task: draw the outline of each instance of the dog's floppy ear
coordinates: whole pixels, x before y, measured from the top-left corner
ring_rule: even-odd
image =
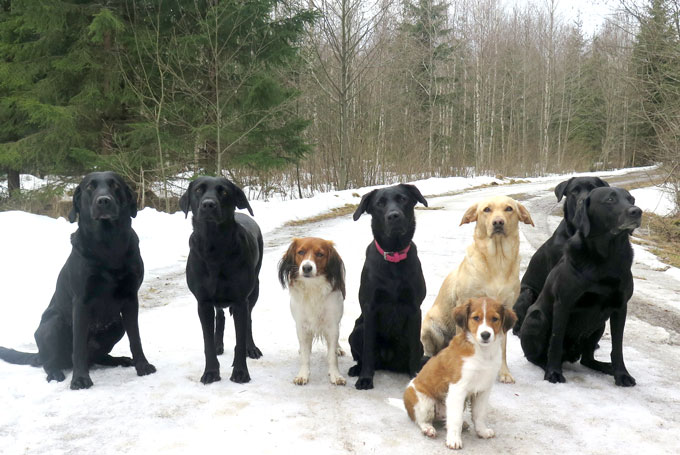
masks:
[[[610,186],[607,182],[603,180],[598,177],[594,177],[594,178],[598,184],[598,187],[608,187]]]
[[[328,251],[328,260],[326,269],[333,291],[340,290],[344,299],[346,297],[345,280],[344,282],[345,274],[345,269],[344,264],[332,241],[327,241]]]
[[[297,265],[295,262],[295,257],[298,239],[294,237],[288,249],[284,254],[278,264],[278,278],[284,290],[290,282],[291,278],[297,274]]]
[[[461,327],[463,330],[468,331],[468,324],[469,312],[472,301],[473,300],[469,299],[463,304],[458,306],[454,309],[453,314],[454,320],[457,326]]]
[[[472,222],[476,222],[477,220],[477,212],[478,204],[473,205],[467,209],[461,221],[460,225],[466,224]]]
[[[562,198],[565,194],[567,188],[569,184],[574,178],[575,177],[573,177],[568,180],[564,181],[557,185],[554,191],[558,202],[561,201]]]
[[[588,208],[590,204],[590,194],[577,206],[573,221],[574,226],[586,237],[590,234],[590,222],[588,214]]]
[[[363,195],[359,205],[353,215],[353,219],[354,221],[358,220],[363,213],[368,211],[369,203],[370,205],[371,200],[377,191],[378,190],[372,190],[372,191]]]
[[[253,211],[245,194],[242,189],[232,182],[225,179],[231,187],[234,193],[235,204],[238,209],[247,209],[251,216],[255,216],[254,215]]]
[[[75,190],[73,196],[72,207],[69,213],[68,218],[70,223],[74,223],[77,219],[80,212],[80,206],[81,194],[82,190],[80,185],[78,185]]]
[[[123,181],[121,181],[121,185],[124,187],[125,195],[127,200],[127,204],[129,208],[131,217],[134,218],[136,217],[138,211],[136,194],[133,192],[129,185],[128,185]]]
[[[185,213],[185,218],[189,217],[188,216],[188,212],[190,209],[190,197],[195,181],[191,181],[185,193],[181,197],[179,201],[179,205],[181,210]]]
[[[517,206],[518,210],[519,220],[525,223],[526,224],[530,224],[534,227],[534,223],[529,212],[521,203],[517,202]]]
[[[502,309],[502,327],[503,333],[506,333],[514,327],[517,321],[517,317],[514,311],[501,305]]]
[[[421,203],[422,204],[426,207],[428,207],[428,204],[426,200],[422,195],[418,188],[414,185],[408,184],[401,184],[400,186],[407,190],[416,201]]]

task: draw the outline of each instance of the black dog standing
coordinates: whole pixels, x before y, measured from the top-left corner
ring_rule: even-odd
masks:
[[[39,352],[34,355],[0,347],[0,358],[14,364],[42,365],[47,374],[47,380],[64,381],[63,369],[74,368],[70,389],[84,389],[93,386],[89,373],[90,364],[113,366],[135,366],[138,376],[152,374],[157,370],[145,358],[142,348],[138,323],[138,291],[143,279],[144,270],[138,244],[139,240],[131,225],[131,218],[137,215],[136,197],[121,177],[112,172],[96,172],[87,175],[75,190],[69,220],[74,223],[78,218],[78,229],[71,235],[72,251],[58,277],[55,292],[35,334]],[[108,354],[127,331],[133,358],[113,357]]]
[[[414,206],[419,202],[427,207],[427,202],[418,189],[412,185],[401,184],[391,187],[374,190],[363,196],[359,206],[353,216],[355,221],[365,212],[372,215],[371,227],[374,239],[368,246],[360,283],[359,297],[361,313],[349,338],[352,355],[357,364],[350,369],[348,375],[358,378],[355,385],[357,389],[373,389],[373,379],[376,368],[408,373],[413,378],[420,369],[423,357],[423,348],[420,341],[421,319],[420,307],[426,295],[426,286],[416,246],[412,241],[415,230]]]
[[[542,245],[538,249],[532,257],[525,273],[522,277],[520,294],[513,307],[518,319],[512,332],[518,334],[521,328],[522,322],[530,305],[534,303],[541,290],[550,271],[559,261],[562,256],[564,248],[568,240],[576,231],[576,227],[573,222],[578,204],[582,202],[594,188],[609,186],[607,182],[597,177],[574,177],[562,182],[554,190],[558,202],[565,198],[563,210],[564,217],[550,238]]]
[[[545,379],[553,383],[566,382],[562,372],[563,361],[574,362],[581,358],[581,364],[597,371],[614,376],[616,385],[623,386],[635,386],[635,380],[627,371],[623,360],[622,343],[628,302],[633,292],[633,280],[631,271],[633,252],[629,237],[633,230],[640,226],[642,210],[634,205],[634,198],[624,188],[595,188],[578,208],[573,222],[578,231],[568,241],[562,258],[549,274],[542,291],[535,303],[529,308],[520,332],[521,345],[527,359],[545,370]],[[594,354],[609,318],[610,322],[612,348],[611,363],[594,360]]]
[[[188,286],[198,301],[198,311],[203,333],[206,363],[201,382],[207,384],[221,380],[217,355],[223,351],[223,337],[225,320],[223,308],[229,307],[234,319],[236,343],[231,381],[241,383],[250,381],[245,354],[252,358],[259,358],[262,354],[253,342],[251,312],[259,296],[259,275],[263,254],[263,240],[259,227],[252,218],[240,213],[235,213],[236,208],[247,209],[252,216],[253,212],[243,191],[237,186],[225,178],[201,177],[191,183],[185,194],[180,198],[180,207],[186,216],[191,209],[193,230],[190,240],[190,250],[186,272]]]

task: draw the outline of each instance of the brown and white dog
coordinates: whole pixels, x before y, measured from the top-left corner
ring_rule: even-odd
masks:
[[[485,422],[490,391],[501,366],[501,341],[516,322],[516,315],[497,300],[485,297],[470,299],[453,310],[453,319],[461,329],[448,346],[427,362],[417,376],[409,384],[404,393],[404,404],[409,416],[420,428],[424,435],[433,438],[437,435],[432,421],[445,415],[447,428],[446,445],[452,449],[462,449],[461,433],[463,426],[463,415],[466,399],[471,401],[472,419],[478,436],[484,439],[494,437],[494,431],[486,426]]]
[[[520,263],[519,250],[519,222],[534,225],[528,210],[520,203],[507,196],[495,196],[483,200],[467,209],[461,221],[461,225],[476,222],[473,243],[467,248],[465,257],[458,268],[450,273],[444,281],[433,305],[425,316],[421,331],[421,339],[426,355],[433,356],[447,345],[456,332],[456,326],[453,316],[455,307],[472,297],[490,296],[499,300],[507,308],[511,308],[518,297],[520,289],[519,272]],[[503,358],[499,378],[503,383],[515,383],[507,367],[506,354],[506,338],[502,336]]]
[[[308,238],[295,238],[279,263],[278,276],[283,287],[289,287],[291,312],[295,321],[300,348],[301,367],[293,382],[298,385],[308,384],[310,372],[310,359],[312,344],[315,338],[324,338],[328,349],[327,354],[330,382],[336,385],[345,385],[346,381],[339,372],[337,357],[345,354],[339,346],[339,327],[343,312],[345,293],[345,270],[343,262],[331,241],[310,237]]]

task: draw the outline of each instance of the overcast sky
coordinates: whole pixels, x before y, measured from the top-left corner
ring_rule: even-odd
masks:
[[[614,10],[618,3],[616,0],[557,0],[557,7],[558,13],[566,23],[574,21],[580,16],[585,34],[589,36],[603,23],[607,15]],[[523,5],[529,3],[539,6],[547,4],[550,0],[506,0],[507,6],[518,5]]]

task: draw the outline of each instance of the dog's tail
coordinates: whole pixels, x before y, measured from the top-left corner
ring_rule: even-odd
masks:
[[[17,351],[13,349],[9,349],[4,347],[0,347],[0,359],[12,364],[23,365],[28,365],[38,367],[42,365],[39,354],[37,353],[29,353],[25,352]]]

